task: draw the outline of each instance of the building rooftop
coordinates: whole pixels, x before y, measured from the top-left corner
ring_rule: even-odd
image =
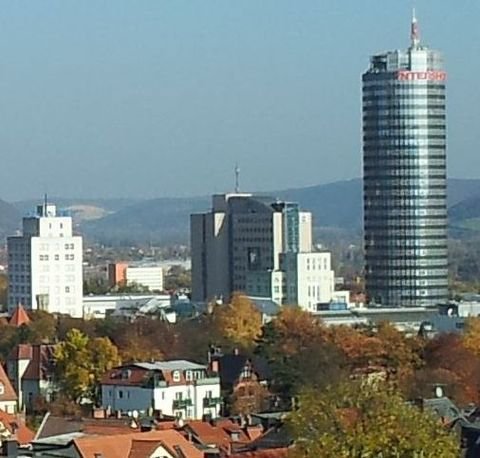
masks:
[[[150,362],[134,363],[134,365],[147,370],[173,371],[176,370],[197,370],[206,369],[208,366],[184,360],[173,360],[171,361],[165,361],[149,363]]]

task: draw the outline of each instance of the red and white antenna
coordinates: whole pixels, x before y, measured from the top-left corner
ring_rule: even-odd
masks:
[[[411,33],[411,44],[412,48],[416,48],[419,46],[420,40],[420,36],[419,29],[415,12],[415,8],[414,7],[412,12]]]

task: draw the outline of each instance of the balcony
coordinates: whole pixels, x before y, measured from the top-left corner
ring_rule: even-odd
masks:
[[[173,410],[178,410],[185,409],[188,407],[192,406],[192,400],[190,399],[178,399],[173,401]]]
[[[211,397],[207,398],[204,398],[203,401],[203,407],[206,408],[216,407],[217,405],[222,403],[222,398],[220,397]]]

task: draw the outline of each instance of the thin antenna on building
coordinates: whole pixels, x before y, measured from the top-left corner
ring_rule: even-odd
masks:
[[[412,11],[411,33],[411,44],[412,48],[416,48],[419,46],[420,40],[420,36],[418,24],[416,16],[415,8],[413,8]]]
[[[239,193],[239,185],[240,169],[238,166],[238,164],[236,164],[235,167],[235,193]]]
[[[48,197],[46,192],[45,191],[44,198],[44,205],[43,216],[47,216]]]

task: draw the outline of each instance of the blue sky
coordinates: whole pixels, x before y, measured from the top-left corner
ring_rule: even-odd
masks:
[[[187,0],[94,0],[0,0],[0,140],[1,162],[0,197],[11,201],[41,195],[45,190],[54,195],[69,197],[147,197],[197,195],[232,189],[234,163],[238,162],[241,169],[241,185],[244,190],[270,190],[322,183],[361,176],[360,74],[366,69],[370,53],[407,46],[412,1],[386,0]],[[480,69],[480,2],[476,0],[417,0],[416,5],[423,42],[444,52],[448,71],[449,175],[453,177],[480,177],[480,93],[477,80]]]

